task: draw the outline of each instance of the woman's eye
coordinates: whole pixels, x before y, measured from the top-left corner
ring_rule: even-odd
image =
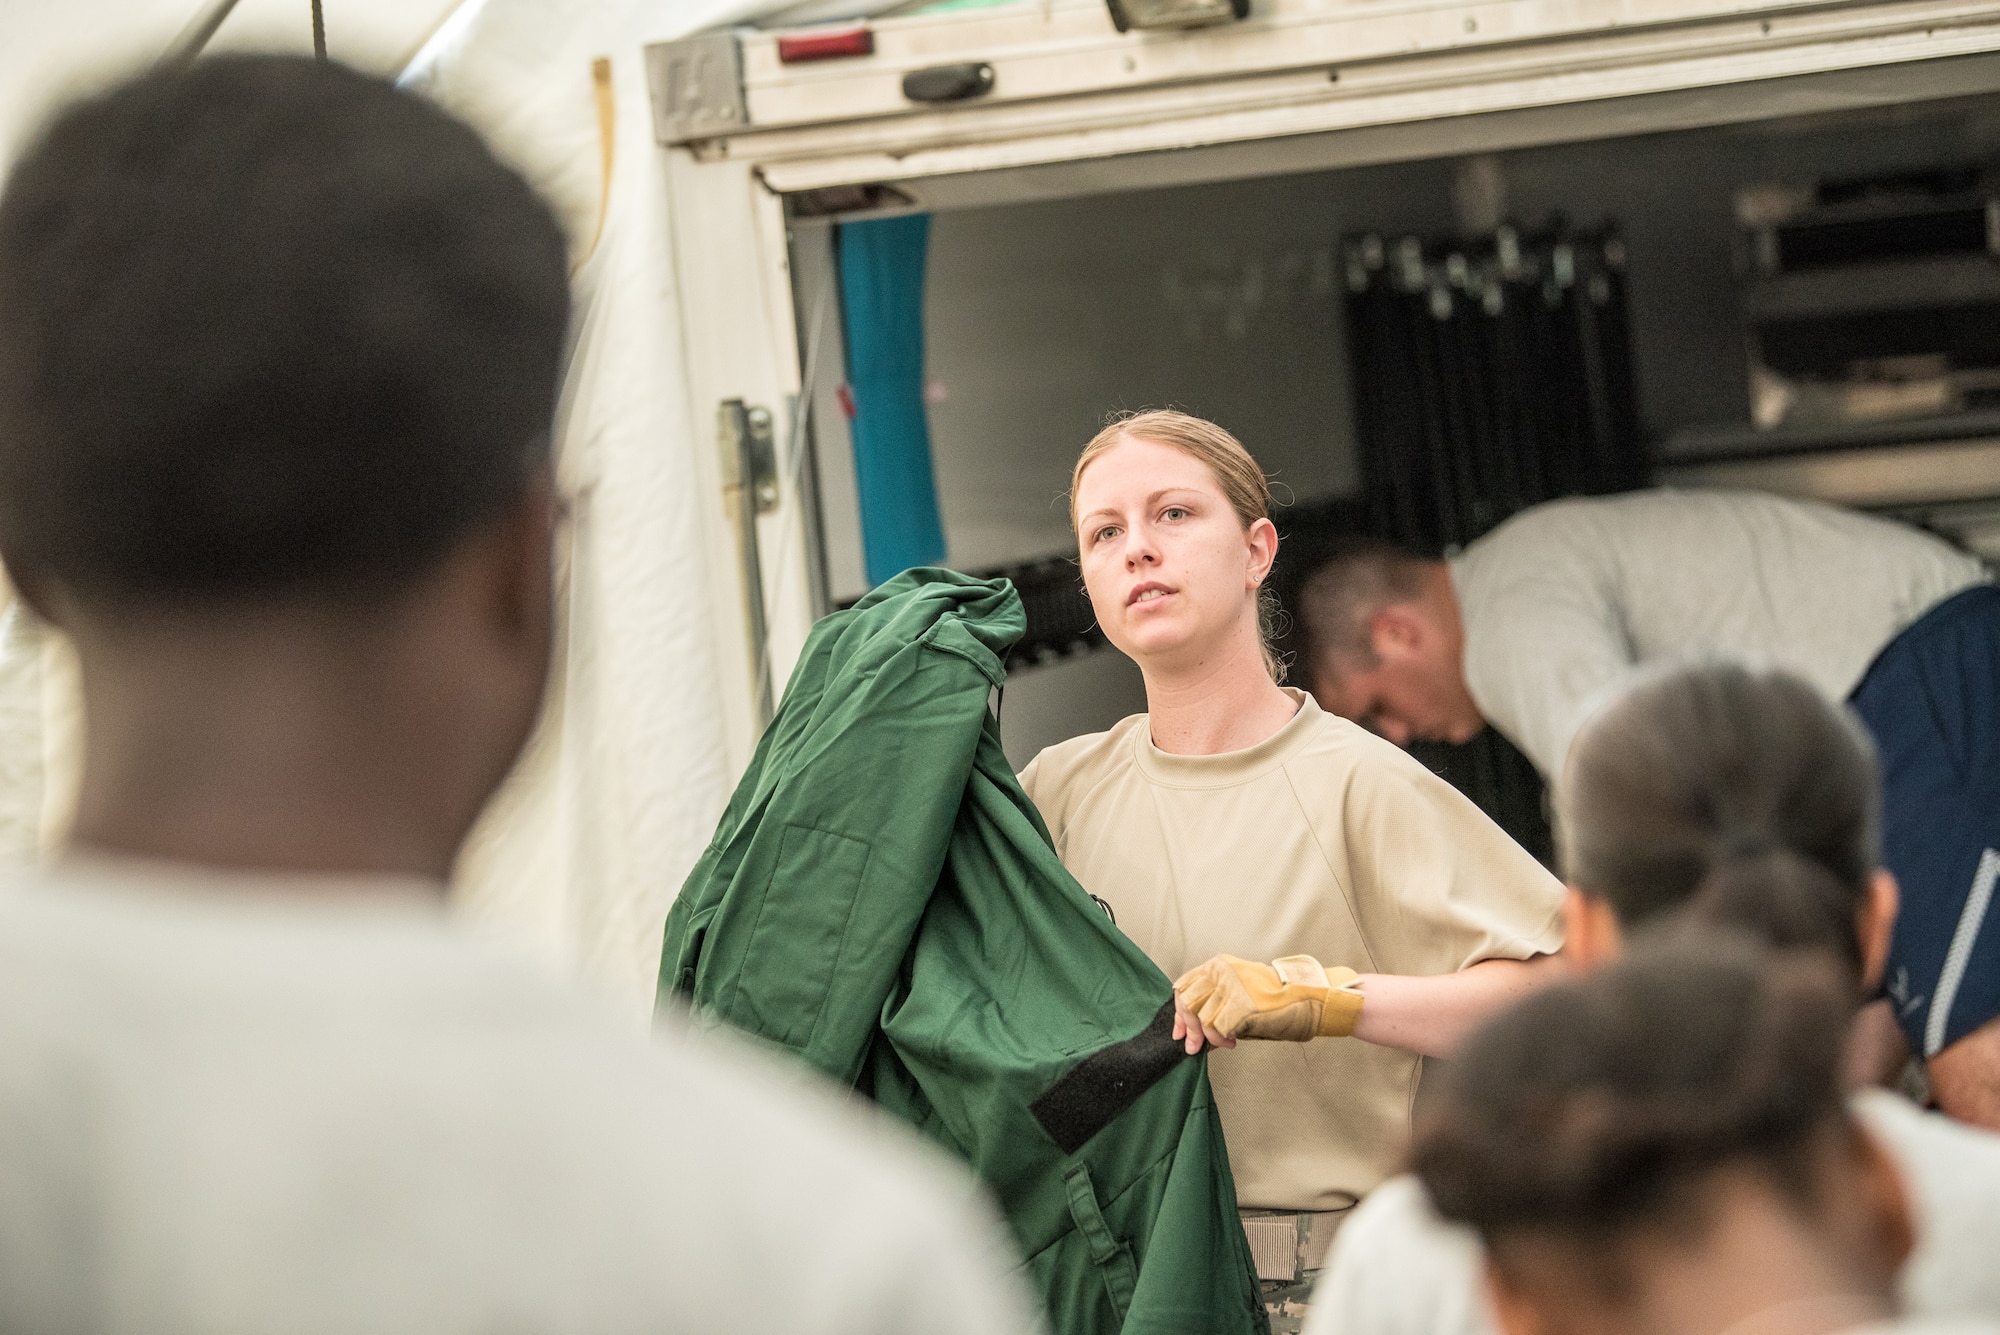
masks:
[[[1163,518],[1169,520],[1177,520],[1186,517],[1188,512],[1183,507],[1170,507],[1163,512]]]
[[[1095,540],[1099,542],[1106,541],[1115,536],[1117,530],[1113,527],[1106,527],[1097,531],[1095,535]]]

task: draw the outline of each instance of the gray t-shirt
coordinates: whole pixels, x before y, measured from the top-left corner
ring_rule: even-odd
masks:
[[[1917,529],[1842,509],[1754,492],[1656,489],[1612,497],[1564,500],[1525,510],[1472,544],[1450,566],[1464,621],[1466,682],[1482,713],[1550,778],[1559,774],[1570,740],[1598,697],[1636,665],[1715,654],[1793,670],[1838,700],[1850,694],[1882,647],[1934,605],[1988,577],[1980,561]]]
[[[129,864],[92,864],[0,886],[0,1330],[108,1335],[561,1335],[689,1335],[757,1330],[873,1335],[951,1330],[1017,1335],[1041,1328],[1007,1234],[971,1178],[908,1133],[746,1048],[668,1020],[657,1035],[451,926],[438,887],[419,882],[278,880]]]
[[[1472,1230],[1439,1218],[1419,1181],[1406,1173],[1383,1184],[1344,1223],[1312,1296],[1303,1335],[1498,1335],[1485,1303],[1481,1273],[1484,1251]],[[1902,1300],[1912,1318],[2000,1324],[2000,1265],[1995,1264],[1996,1239],[2000,1239],[2000,1135],[1965,1126],[1885,1091],[1873,1090],[1856,1095],[1851,1106],[1899,1167],[1911,1194],[1917,1225],[1917,1246],[1901,1277]]]

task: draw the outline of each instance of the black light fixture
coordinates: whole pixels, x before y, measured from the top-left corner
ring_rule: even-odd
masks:
[[[1113,25],[1122,33],[1137,29],[1185,28],[1240,20],[1248,16],[1251,0],[1105,0]]]

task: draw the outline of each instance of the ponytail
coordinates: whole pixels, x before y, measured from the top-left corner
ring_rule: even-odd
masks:
[[[1823,949],[1860,977],[1859,921],[1873,871],[1879,864],[1879,784],[1872,745],[1856,719],[1798,676],[1708,661],[1656,672],[1629,689],[1587,722],[1574,739],[1556,795],[1557,826],[1566,880],[1609,903],[1627,931],[1682,917],[1745,931],[1773,946]]]
[[[1858,928],[1862,898],[1855,887],[1843,882],[1823,865],[1761,833],[1733,833],[1721,841],[1715,857],[1679,916],[1687,925],[1739,931],[1775,950],[1821,951],[1837,961],[1858,987],[1864,966]]]

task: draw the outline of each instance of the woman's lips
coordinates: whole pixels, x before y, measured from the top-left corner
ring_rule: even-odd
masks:
[[[1149,582],[1137,586],[1128,593],[1127,606],[1132,607],[1160,600],[1173,594],[1175,590],[1161,583]]]

